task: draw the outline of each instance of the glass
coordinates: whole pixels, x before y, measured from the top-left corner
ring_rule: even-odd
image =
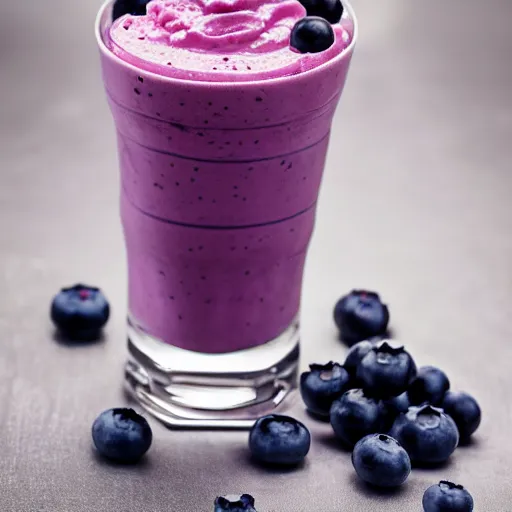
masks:
[[[170,427],[249,428],[257,417],[283,406],[284,399],[296,387],[300,341],[299,314],[303,269],[315,218],[316,204],[328,146],[332,119],[343,89],[358,31],[351,7],[344,3],[355,25],[352,43],[343,53],[319,67],[300,74],[261,81],[230,83],[190,81],[156,75],[138,68],[118,58],[108,49],[103,38],[111,19],[111,1],[100,9],[96,26],[105,89],[116,126],[121,174],[121,215],[127,252],[129,288],[127,388],[139,403]]]

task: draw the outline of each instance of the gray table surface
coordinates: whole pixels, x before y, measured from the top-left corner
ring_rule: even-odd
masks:
[[[154,421],[154,445],[145,462],[132,468],[111,466],[98,458],[91,448],[90,425],[99,411],[125,402],[121,389],[126,295],[124,248],[118,217],[118,180],[113,127],[102,90],[92,29],[97,0],[2,1],[0,5],[0,290],[0,509],[4,512],[97,512],[210,511],[217,493],[251,492],[261,512],[419,511],[423,489],[445,477],[466,485],[474,495],[477,511],[512,512],[511,460],[512,312],[512,131],[511,0],[490,0],[484,4],[475,0],[354,0],[361,24],[360,39],[334,130],[322,192],[317,227],[308,260],[303,301],[303,367],[314,360],[342,359],[346,350],[335,338],[330,311],[337,296],[353,287],[375,287],[390,305],[393,327],[420,364],[436,364],[447,370],[455,387],[474,393],[482,405],[484,420],[472,446],[458,450],[446,468],[414,471],[405,487],[392,494],[373,493],[357,482],[348,455],[334,444],[329,426],[309,420],[298,402],[293,413],[312,427],[313,445],[305,467],[291,473],[267,472],[248,462],[245,432],[170,432]],[[48,316],[49,299],[60,286],[81,280],[102,285],[114,307],[104,342],[73,349],[54,340]]]

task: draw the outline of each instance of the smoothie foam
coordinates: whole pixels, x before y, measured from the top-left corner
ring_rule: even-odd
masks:
[[[288,47],[290,26],[306,12],[297,0],[151,0],[146,17],[123,16],[110,27],[110,19],[105,16],[97,31],[105,89],[116,126],[121,174],[121,211],[128,260],[130,317],[138,328],[170,345],[205,353],[223,353],[257,346],[277,337],[290,326],[299,313],[303,268],[314,223],[317,199],[329,140],[332,119],[346,79],[354,45],[345,48],[344,26],[351,27],[348,17],[335,27],[336,43],[328,51],[309,55],[296,53]],[[190,19],[204,28],[204,18],[239,21],[248,38],[234,38],[227,50],[191,28],[182,36],[188,45],[171,43],[171,25]],[[245,63],[245,69],[221,68],[210,72],[212,63],[226,58]],[[274,27],[286,27],[286,40],[264,36]],[[270,21],[262,30],[256,22],[267,8]],[[250,45],[269,39],[264,49],[257,50]],[[222,32],[222,21],[212,23],[217,32]],[[161,64],[171,55],[175,66]],[[231,26],[228,22],[225,41],[230,41]],[[132,37],[145,31],[145,40]]]
[[[124,16],[114,22],[109,34],[112,51],[124,60],[149,71],[172,77],[211,81],[234,81],[267,79],[299,73],[324,63],[340,53],[349,45],[353,34],[353,23],[347,16],[333,26],[335,41],[331,47],[320,53],[301,54],[290,47],[290,33],[295,23],[306,15],[306,10],[298,0],[153,0],[148,4],[146,16]]]

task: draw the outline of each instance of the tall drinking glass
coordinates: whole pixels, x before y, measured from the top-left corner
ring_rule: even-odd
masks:
[[[332,119],[343,89],[358,32],[351,8],[344,3],[355,27],[350,46],[324,64],[299,74],[255,81],[206,82],[162,76],[119,58],[104,39],[111,21],[112,4],[108,1],[100,10],[96,26],[105,89],[116,126],[121,176],[121,214],[127,253],[129,286],[127,388],[146,409],[170,426],[249,427],[255,418],[276,408],[296,386],[300,340],[299,315],[303,269],[315,219],[316,204],[328,146]]]

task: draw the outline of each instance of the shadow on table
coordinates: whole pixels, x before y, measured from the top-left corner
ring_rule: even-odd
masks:
[[[246,447],[240,447],[234,451],[234,457],[241,462],[245,463],[248,466],[263,474],[284,474],[300,472],[307,467],[307,458],[299,464],[290,466],[288,465],[276,465],[263,463],[256,460],[252,456],[248,451]]]
[[[459,448],[466,449],[477,449],[481,443],[479,439],[472,436],[470,438],[465,440],[461,440],[457,448],[458,450]]]
[[[319,423],[324,424],[329,424],[330,418],[329,420],[329,416],[323,416],[316,414],[311,411],[307,409],[305,409],[305,410],[307,417]]]
[[[368,338],[368,340],[374,342],[378,342],[384,340],[392,340],[400,344],[400,340],[396,340],[397,334],[396,328],[389,327],[385,333]],[[344,337],[341,333],[337,333],[336,336],[337,341],[343,345],[348,349],[349,349],[360,341],[364,341],[359,339],[348,339]]]
[[[380,488],[372,486],[367,484],[363,481],[353,472],[350,476],[350,483],[352,487],[356,489],[362,494],[369,497],[393,498],[402,494],[406,492],[407,484],[398,487],[392,488]]]
[[[80,337],[71,337],[67,336],[60,331],[56,329],[52,335],[53,340],[60,345],[72,348],[83,347],[87,347],[93,345],[104,343],[106,340],[106,336],[102,331],[98,334],[89,335],[85,335]]]
[[[352,453],[352,448],[344,444],[338,439],[336,437],[332,431],[327,433],[323,433],[315,435],[315,442],[323,445],[331,450],[336,450],[340,452],[345,453],[349,455]]]
[[[93,447],[91,447],[92,455],[93,458],[98,465],[108,467],[115,468],[119,468],[124,471],[136,471],[139,473],[147,471],[152,467],[151,458],[146,455],[143,456],[140,460],[135,463],[124,463],[116,462],[100,455],[98,451]]]
[[[434,470],[440,470],[440,469],[444,470],[449,468],[452,464],[453,460],[453,456],[444,462],[439,463],[425,463],[413,462],[412,467],[413,471],[416,470],[427,470],[425,471]]]

